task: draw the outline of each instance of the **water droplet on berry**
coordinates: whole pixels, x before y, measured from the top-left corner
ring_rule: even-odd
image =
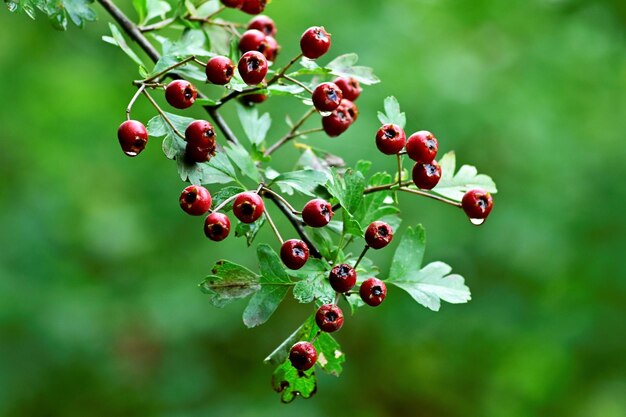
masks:
[[[485,221],[485,219],[470,218],[469,220],[473,225],[478,226],[482,225]]]

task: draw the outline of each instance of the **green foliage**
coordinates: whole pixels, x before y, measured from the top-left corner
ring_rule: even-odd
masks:
[[[400,111],[400,106],[398,101],[395,97],[391,96],[385,99],[384,103],[384,107],[385,113],[381,112],[378,112],[378,118],[381,124],[395,124],[399,126],[404,129],[406,125],[406,117],[405,113]]]
[[[90,7],[94,0],[4,0],[8,8],[11,12],[23,12],[33,19],[36,19],[36,9],[48,16],[49,20],[56,29],[61,30],[67,30],[68,18],[78,27],[83,27],[85,22],[91,22],[96,20],[96,12]]]
[[[263,143],[270,128],[272,121],[269,113],[265,113],[259,117],[259,112],[257,108],[246,106],[239,104],[237,107],[237,111],[241,124],[246,135],[252,144],[259,145]]]
[[[466,191],[477,188],[487,191],[493,194],[497,193],[497,189],[495,183],[489,176],[482,174],[478,174],[477,169],[473,166],[463,165],[455,175],[456,165],[456,154],[452,151],[445,154],[439,161],[442,171],[441,179],[433,191],[441,195],[455,200],[460,201]]]

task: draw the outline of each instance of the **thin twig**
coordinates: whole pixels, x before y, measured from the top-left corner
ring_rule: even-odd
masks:
[[[281,246],[284,242],[284,241],[277,228],[268,212],[266,208],[264,206],[264,213],[268,222],[270,225],[274,233],[278,239],[281,244]]]
[[[462,204],[453,200],[423,191],[419,190],[402,187],[398,190],[426,197],[457,207],[461,208]]]
[[[365,245],[365,246],[359,257],[356,262],[353,268],[356,270],[356,269],[365,255],[369,249],[370,247],[369,245]]]
[[[286,65],[268,81],[268,85],[270,85],[276,82],[285,75],[286,71],[294,64],[303,57],[303,56],[302,52],[296,56]]]
[[[301,87],[305,90],[310,94],[313,94],[313,90],[308,87],[307,85],[296,79],[287,75],[283,75],[283,78]]]
[[[145,26],[139,26],[138,29],[140,32],[144,33],[152,31],[159,30],[166,27],[176,21],[176,17],[172,17],[170,18],[162,20],[164,21],[157,22],[153,24]]]
[[[163,70],[156,74],[152,76],[141,81],[143,83],[148,83],[157,79],[167,74],[171,71],[188,63],[189,62],[196,60],[196,56],[192,55],[176,63],[169,66]]]
[[[273,195],[284,203],[290,210],[293,214],[299,215],[302,213],[298,211],[286,200],[286,199],[279,194],[269,188],[263,185],[262,189],[264,192],[269,193]]]
[[[402,155],[401,157],[398,153],[397,157],[398,171],[398,186],[401,187],[402,183],[402,175],[403,171],[402,166]]]
[[[145,90],[146,86],[145,84],[142,84],[133,96],[128,105],[126,109],[126,116],[127,120],[130,120],[130,114],[133,106],[139,95]]]
[[[271,146],[265,151],[264,156],[269,156],[282,146],[287,142],[292,139],[298,136],[297,131],[305,122],[308,118],[312,116],[316,111],[315,107],[311,107],[301,118],[291,129],[288,133]]]
[[[148,99],[155,108],[160,115],[164,120],[176,134],[184,140],[185,140],[185,136],[175,127],[169,118],[156,102],[145,89],[142,92]]]
[[[213,213],[218,212],[229,203],[235,199],[239,194],[236,194],[232,196],[223,201],[223,202],[213,209],[210,211]]]

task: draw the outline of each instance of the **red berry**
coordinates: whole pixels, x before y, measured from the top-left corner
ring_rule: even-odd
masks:
[[[341,264],[332,268],[332,269],[329,275],[329,281],[331,286],[335,291],[340,293],[344,293],[351,290],[356,284],[357,276],[355,269],[349,265],[345,264]]]
[[[374,307],[380,305],[385,299],[387,290],[384,282],[376,278],[369,278],[362,283],[360,287],[359,293],[362,300],[367,304]]]
[[[378,131],[376,135],[376,144],[378,149],[383,153],[389,155],[397,154],[404,148],[406,141],[406,136],[404,131],[400,126],[393,124],[384,124]]]
[[[297,239],[292,239],[285,241],[281,247],[280,256],[282,261],[289,269],[296,270],[302,268],[309,258],[309,249],[305,242]]]
[[[178,109],[185,109],[193,105],[197,97],[197,90],[192,84],[184,80],[174,80],[166,88],[165,94],[167,102],[172,106]]]
[[[315,227],[325,227],[330,221],[334,214],[332,210],[332,206],[326,201],[322,199],[315,199],[307,202],[302,211],[302,219],[308,226]]]
[[[266,35],[270,36],[274,36],[277,32],[276,26],[274,22],[270,17],[263,15],[259,15],[250,20],[247,29],[256,29],[262,32]]]
[[[234,201],[233,212],[236,218],[245,223],[252,223],[259,219],[263,213],[264,209],[264,203],[261,197],[257,193],[251,192],[243,192],[238,195]]]
[[[340,106],[342,106],[352,119],[352,123],[356,122],[358,118],[359,113],[358,108],[354,102],[345,99],[344,98],[341,102]]]
[[[208,81],[213,84],[222,85],[228,84],[232,78],[234,74],[235,67],[232,61],[228,58],[224,56],[215,56],[208,61],[205,70]]]
[[[267,60],[264,55],[257,51],[249,51],[242,56],[238,64],[238,70],[244,82],[249,85],[256,85],[262,82],[268,70]]]
[[[300,43],[301,49],[304,56],[310,59],[317,59],[326,53],[329,49],[331,45],[331,37],[323,27],[311,27],[304,32],[301,38]]]
[[[185,149],[185,160],[190,163],[200,163],[209,161],[215,152],[210,150],[206,148],[195,146],[187,142]]]
[[[298,342],[292,346],[291,351],[290,349],[289,359],[293,367],[300,371],[305,371],[313,367],[317,360],[317,352],[315,348],[312,343],[308,342]]]
[[[320,329],[325,332],[330,333],[340,330],[343,325],[344,319],[342,311],[337,305],[329,304],[325,304],[320,307],[316,313],[315,318],[317,324]]]
[[[280,50],[280,46],[274,37],[268,35],[265,40],[265,48],[261,51],[268,61],[275,61],[278,54]]]
[[[208,121],[202,120],[197,120],[191,123],[190,123],[185,132],[185,138],[187,142],[186,151],[186,156],[189,161],[196,162],[204,162],[208,160],[214,155],[216,150],[215,133],[213,126]]]
[[[148,133],[146,127],[141,122],[133,120],[127,120],[120,125],[117,132],[119,143],[124,153],[128,156],[133,157],[142,152],[146,145],[148,140]]]
[[[387,223],[380,221],[375,221],[370,224],[366,230],[365,235],[365,239],[368,246],[374,249],[381,249],[385,247],[392,241],[393,237],[393,231],[391,227]]]
[[[441,167],[434,159],[431,163],[416,163],[413,168],[412,173],[413,181],[418,188],[425,190],[430,190],[436,186],[440,179],[442,174]]]
[[[241,8],[244,3],[245,0],[221,0],[221,3],[227,7],[232,8]]]
[[[264,94],[247,94],[243,96],[241,96],[240,101],[245,104],[249,105],[258,104],[263,102],[267,100],[268,96]]]
[[[493,207],[493,199],[490,193],[479,189],[474,189],[466,192],[462,199],[462,208],[470,219],[484,219],[488,217]]]
[[[219,213],[212,213],[206,217],[204,225],[204,232],[206,236],[210,239],[214,241],[221,241],[225,239],[229,234],[230,230],[230,222],[229,218],[225,214]]]
[[[342,104],[336,109],[328,116],[322,118],[322,125],[324,130],[328,136],[332,137],[336,137],[340,135],[347,130],[354,121],[350,114],[347,110]]]
[[[435,158],[438,151],[438,141],[431,132],[425,131],[420,131],[411,135],[408,140],[406,146],[407,155],[414,161],[422,163],[431,163]]]
[[[212,199],[208,190],[202,186],[192,185],[184,189],[180,196],[179,201],[181,208],[190,215],[199,216],[204,214],[209,211],[212,203]]]
[[[266,47],[266,35],[262,32],[255,29],[245,31],[239,41],[239,50],[243,53],[250,51],[254,51],[263,52]]]
[[[334,83],[326,82],[318,85],[313,92],[312,97],[313,103],[317,110],[324,112],[329,112],[335,110],[341,103],[343,97],[340,89]]]
[[[259,14],[263,12],[266,6],[267,0],[244,0],[242,7],[241,5],[241,10],[246,13],[255,15]]]
[[[334,82],[342,91],[344,98],[353,102],[360,96],[362,89],[360,85],[359,81],[351,77],[340,77],[334,80]]]

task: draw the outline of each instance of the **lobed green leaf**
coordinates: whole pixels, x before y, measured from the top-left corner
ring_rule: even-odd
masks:
[[[200,285],[201,290],[209,296],[209,302],[216,307],[223,307],[238,299],[244,298],[252,294],[261,289],[258,275],[243,266],[224,260],[219,260],[212,268],[211,273]]]
[[[381,112],[378,112],[378,117],[379,121],[383,124],[394,124],[399,126],[404,129],[406,124],[406,117],[405,113],[400,111],[400,106],[398,101],[395,97],[391,96],[385,99],[384,103],[384,107],[385,113]]]
[[[456,154],[452,151],[445,154],[439,161],[442,171],[441,179],[433,191],[438,194],[460,202],[466,192],[473,189],[480,189],[494,194],[498,192],[495,183],[489,176],[483,174],[479,174],[475,166],[463,165],[455,175],[456,165]]]

